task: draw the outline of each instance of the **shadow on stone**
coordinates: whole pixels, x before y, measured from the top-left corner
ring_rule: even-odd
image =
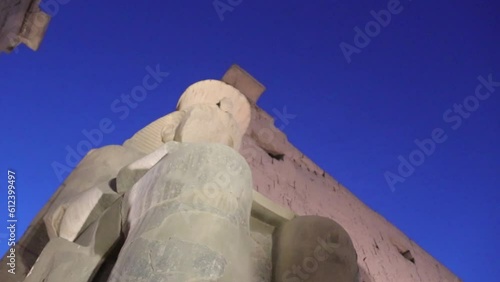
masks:
[[[34,228],[33,232],[28,233],[29,236],[24,237],[20,246],[19,252],[22,263],[26,268],[26,274],[27,274],[36,261],[43,249],[49,241],[49,236],[48,238],[46,227],[43,221],[39,221]]]
[[[107,282],[113,268],[118,258],[118,256],[123,245],[125,241],[123,234],[115,245],[106,258],[103,264],[102,264],[92,280],[92,282]]]
[[[328,218],[317,216],[299,216],[284,224],[275,231],[273,235],[273,276],[272,281],[276,282],[295,281],[326,282],[324,281],[349,282],[357,282],[358,273],[359,269],[357,263],[357,255],[351,240],[344,228],[334,221]]]
[[[370,276],[365,270],[365,269],[360,266],[359,267],[359,276],[358,281],[361,282],[373,282],[373,280]]]

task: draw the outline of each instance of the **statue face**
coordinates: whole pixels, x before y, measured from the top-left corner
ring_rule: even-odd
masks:
[[[177,111],[187,110],[187,109],[197,105],[211,105],[216,106],[221,110],[229,114],[231,118],[235,121],[241,135],[243,135],[247,129],[249,125],[251,117],[251,108],[247,98],[238,90],[232,86],[224,82],[216,80],[204,80],[193,84],[187,88],[180,98],[177,107]]]
[[[194,84],[187,88],[179,100],[177,110],[157,120],[141,130],[124,143],[128,146],[131,146],[142,152],[151,153],[163,144],[171,141],[197,143],[220,143],[231,147],[238,151],[244,134],[246,132],[250,122],[251,107],[246,97],[235,88],[221,81],[213,80],[205,80]]]
[[[193,106],[185,110],[185,114],[175,132],[174,141],[182,142],[201,143],[217,143],[224,144],[238,150],[242,137],[239,131],[236,121],[232,118],[231,114],[221,110],[219,106],[215,105],[202,104]]]

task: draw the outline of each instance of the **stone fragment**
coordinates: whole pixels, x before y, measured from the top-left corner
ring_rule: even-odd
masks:
[[[279,227],[275,232],[273,236],[273,281],[279,282],[294,281],[300,281],[323,282],[327,281],[346,282],[358,282],[358,274],[357,255],[351,240],[348,234],[339,224],[328,218],[317,216],[299,216]]]
[[[6,52],[8,53],[15,49],[19,44],[24,43],[31,49],[35,51],[38,49],[44,36],[50,20],[50,16],[44,12],[39,7],[41,0],[2,0],[0,3],[0,52]]]
[[[112,185],[112,181],[117,175],[120,169],[144,155],[132,149],[125,148],[121,146],[107,146],[102,148],[93,150],[87,154],[65,181],[60,193],[44,217],[48,235],[51,238],[62,236],[68,240],[73,241],[80,233],[84,229],[91,223],[99,217],[101,213],[115,201],[118,195],[113,189]]]
[[[91,254],[90,249],[82,247],[75,243],[62,238],[53,238],[46,246],[35,264],[23,282],[59,282],[63,281],[80,282],[86,282],[90,280],[95,270],[101,259],[98,255]]]
[[[168,143],[160,145],[156,150],[149,154],[122,168],[118,174],[116,179],[117,187],[117,193],[122,194],[130,190],[135,183],[142,177],[162,158],[170,151],[174,150],[183,144],[176,142],[168,142]]]
[[[279,226],[295,217],[295,214],[290,210],[278,205],[272,201],[255,190],[253,191],[252,217],[272,226]]]
[[[252,76],[239,66],[235,64],[230,67],[221,80],[233,86],[245,95],[251,102],[256,103],[259,98],[266,89],[264,85],[263,85]]]
[[[62,205],[55,211],[51,220],[46,222],[53,224],[53,228],[57,231],[57,235],[70,241],[72,241],[86,228],[93,222],[98,219],[101,214],[120,196],[112,191],[103,191],[97,187],[94,187],[74,197],[74,199]]]
[[[59,201],[64,201],[80,193],[96,186],[104,182],[108,183],[115,178],[120,170],[127,165],[144,156],[145,154],[133,149],[117,145],[112,145],[92,150],[80,161],[72,172],[65,180],[63,184],[64,188],[62,188],[57,200],[53,203],[56,205]]]
[[[121,207],[122,199],[118,198],[110,207],[103,212],[100,218],[95,221],[73,242],[60,237],[52,238],[42,252],[24,282],[58,282],[62,281],[83,282],[92,281],[92,278],[98,270],[100,265],[113,246],[120,239],[121,229]]]

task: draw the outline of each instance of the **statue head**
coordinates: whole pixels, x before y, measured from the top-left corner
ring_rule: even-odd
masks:
[[[221,143],[238,150],[241,144],[241,140],[249,125],[251,117],[250,105],[247,99],[239,90],[224,82],[217,80],[205,80],[193,84],[184,91],[179,100],[175,111],[153,122],[138,132],[130,139],[126,141],[123,145],[133,147],[146,154],[150,153],[165,143],[171,141],[199,143]]]

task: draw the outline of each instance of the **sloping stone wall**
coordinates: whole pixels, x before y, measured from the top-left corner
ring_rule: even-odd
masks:
[[[293,211],[299,215],[319,215],[333,219],[343,226],[351,236],[358,255],[358,264],[361,271],[360,282],[455,282],[461,280],[384,218],[367,206],[348,190],[290,143],[282,132],[274,126],[274,119],[254,103],[252,109],[252,120],[243,140],[240,152],[246,159],[252,169],[255,189],[275,202]],[[227,81],[246,95],[246,91],[253,92],[248,96],[250,101],[256,101],[260,95],[254,93],[264,90],[258,81],[247,78],[236,79],[231,75],[225,75],[234,78]],[[249,75],[234,65],[228,72],[236,72],[243,76]],[[238,85],[233,81],[246,81],[245,86]]]

